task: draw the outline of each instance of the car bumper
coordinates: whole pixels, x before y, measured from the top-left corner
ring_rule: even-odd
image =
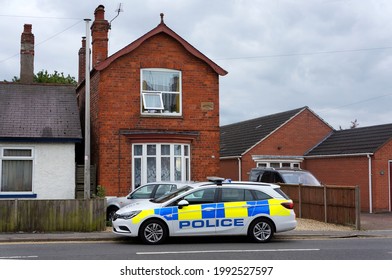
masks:
[[[295,229],[297,225],[297,222],[294,218],[293,220],[283,221],[282,221],[277,224],[276,225],[276,231],[277,233],[282,232],[293,230]]]
[[[138,229],[135,225],[131,224],[130,220],[117,219],[116,221],[112,221],[112,231],[117,234],[122,235],[133,237],[139,236],[138,235]]]

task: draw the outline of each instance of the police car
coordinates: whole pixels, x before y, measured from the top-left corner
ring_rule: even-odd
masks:
[[[117,234],[140,238],[145,244],[159,244],[164,242],[169,236],[246,235],[254,242],[269,242],[274,234],[295,229],[297,223],[293,207],[293,202],[281,191],[279,186],[271,184],[250,182],[231,182],[226,183],[220,178],[212,178],[213,182],[207,182],[194,184],[159,198],[135,202],[118,210],[112,219],[113,232]]]

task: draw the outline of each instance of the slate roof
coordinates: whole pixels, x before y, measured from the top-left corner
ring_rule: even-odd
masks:
[[[317,146],[307,153],[306,156],[331,155],[343,155],[367,153],[374,153],[385,144],[392,139],[392,124],[381,125],[335,131],[327,138]]]
[[[220,157],[239,156],[243,154],[249,149],[261,141],[294,117],[301,112],[309,108],[307,107],[300,108],[270,115],[223,126],[220,129]]]
[[[74,86],[66,85],[36,84],[0,83],[0,140],[19,141],[39,141],[50,142],[55,141],[60,142],[78,142],[82,139],[81,128]]]

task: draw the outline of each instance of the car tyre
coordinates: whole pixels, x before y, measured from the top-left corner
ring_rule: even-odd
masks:
[[[269,242],[272,238],[274,234],[274,228],[273,224],[270,220],[263,218],[259,218],[252,222],[248,230],[248,236],[251,241],[260,243],[264,243]]]
[[[139,232],[139,237],[143,243],[151,245],[159,244],[163,243],[166,239],[168,235],[168,230],[166,225],[163,221],[156,219],[145,221],[142,225]]]

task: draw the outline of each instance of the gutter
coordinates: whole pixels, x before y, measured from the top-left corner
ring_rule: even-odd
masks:
[[[241,158],[241,156],[227,156],[225,157],[221,157],[219,158],[224,160],[225,159],[234,159]]]
[[[238,157],[238,170],[239,174],[238,172],[239,177],[238,177],[240,182],[241,180],[242,182],[242,166],[241,157]]]
[[[305,156],[304,157],[305,159],[320,158],[324,158],[341,157],[346,157],[363,156],[371,156],[374,154],[372,153],[356,153],[352,154],[341,154],[323,155]]]
[[[369,213],[373,213],[372,196],[372,170],[371,159],[371,155],[369,154],[367,155],[368,159],[368,164],[369,172],[368,170],[369,182]]]

